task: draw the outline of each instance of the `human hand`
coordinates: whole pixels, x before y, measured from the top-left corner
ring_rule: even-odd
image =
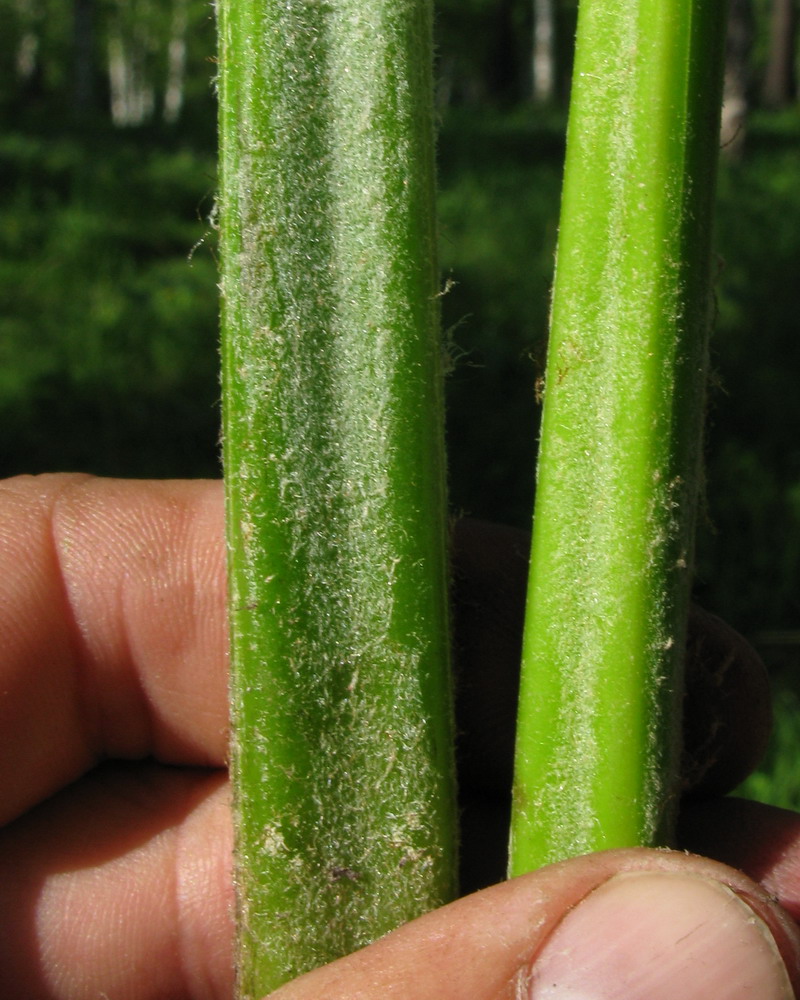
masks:
[[[219,483],[138,483],[59,476],[0,483],[0,826],[0,997],[128,1000],[231,997],[231,828],[224,768],[227,745],[227,688],[222,497]],[[797,955],[791,922],[762,890],[731,869],[676,853],[626,850],[574,860],[470,896],[408,925],[371,947],[289,984],[275,995],[290,1000],[347,1000],[545,997],[790,997],[772,941],[776,941],[796,986]],[[508,762],[500,740],[513,699],[513,665],[519,625],[519,536],[466,525],[457,544],[457,596],[468,609],[459,629],[462,782],[467,800],[467,859],[473,884],[484,883],[503,851],[500,838],[481,839],[487,830],[502,830]],[[706,802],[685,813],[686,841],[749,871],[795,916],[800,915],[800,822],[796,816],[744,803]],[[756,705],[758,685],[745,665],[710,728]],[[565,972],[559,954],[576,940],[567,974],[589,976],[595,991],[545,992],[546,981]],[[713,745],[712,785],[742,764],[739,738]],[[644,966],[650,978],[618,986]],[[691,754],[694,774],[703,743]],[[616,877],[632,870],[655,874]]]

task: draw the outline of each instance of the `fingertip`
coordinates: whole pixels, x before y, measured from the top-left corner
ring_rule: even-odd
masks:
[[[765,753],[772,725],[772,706],[768,672],[757,652],[741,635],[715,615],[693,604],[689,619],[687,645],[686,696],[684,700],[684,750],[682,767],[684,793],[696,797],[720,796],[735,788],[758,764]]]
[[[104,757],[135,758],[150,755],[169,762],[219,767],[227,755],[227,630],[225,608],[225,556],[222,487],[217,481],[124,481],[69,474],[19,477],[0,482],[0,690],[0,823],[8,821],[74,779]]]
[[[494,1000],[556,1000],[579,997],[594,1000],[656,1000],[661,996],[687,998],[711,996],[727,1000],[756,996],[763,1000],[788,1000],[797,981],[797,936],[788,920],[757,887],[742,875],[715,863],[675,852],[637,850],[607,852],[563,862],[474,894],[411,923],[356,954],[303,976],[273,993],[274,1000],[376,1000],[390,995],[398,1000]],[[716,978],[705,969],[711,955],[728,964],[725,976],[714,963]]]
[[[721,882],[691,872],[631,871],[615,875],[594,890],[565,916],[535,959],[521,994],[529,1000],[567,1000],[578,996],[598,1000],[674,1000],[703,1000],[712,996],[719,1000],[790,1000],[794,995],[788,970],[771,928],[748,898]]]

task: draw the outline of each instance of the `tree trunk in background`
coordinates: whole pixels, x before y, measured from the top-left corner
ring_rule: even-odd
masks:
[[[555,53],[555,19],[554,0],[533,0],[533,44],[532,61],[533,99],[538,103],[549,103],[554,99],[556,66]]]
[[[793,100],[796,92],[794,67],[796,20],[794,0],[773,0],[770,24],[769,51],[762,95],[764,104],[770,107],[784,106]]]
[[[132,3],[128,0],[116,0],[116,12],[109,25],[107,48],[112,121],[116,127],[129,127],[141,125],[151,119],[155,110],[156,96],[153,81],[153,57],[158,48],[158,27],[154,18],[158,12],[149,2]]]
[[[754,30],[752,0],[730,0],[724,82],[724,99],[722,111],[720,140],[722,152],[729,157],[740,156],[744,145],[749,98],[749,60]]]
[[[41,12],[33,0],[16,0],[16,15],[20,28],[15,54],[15,67],[17,79],[27,85],[32,81],[39,70],[40,26]]]
[[[77,115],[86,113],[92,107],[94,95],[94,0],[73,0],[73,109]]]
[[[517,42],[519,37],[514,18],[515,0],[495,0],[491,7],[491,18],[487,20],[488,44],[485,53],[485,79],[488,98],[500,102],[514,102],[525,98],[528,90],[527,73],[520,58],[521,52]]]
[[[166,122],[172,124],[178,120],[183,103],[186,62],[187,0],[174,0],[170,36],[167,53],[168,67],[163,109],[163,117]]]
[[[109,35],[108,48],[108,67],[111,98],[111,112],[113,124],[120,128],[140,125],[151,118],[155,103],[154,90],[147,77],[144,54],[140,47],[126,39],[121,31]]]

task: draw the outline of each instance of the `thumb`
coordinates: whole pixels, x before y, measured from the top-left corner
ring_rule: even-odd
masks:
[[[800,982],[797,933],[792,923],[755,883],[736,871],[707,860],[673,852],[626,849],[577,858],[484,890],[414,921],[363,950],[299,978],[271,995],[271,1000],[458,1000],[675,1000],[754,1000],[791,1000]]]

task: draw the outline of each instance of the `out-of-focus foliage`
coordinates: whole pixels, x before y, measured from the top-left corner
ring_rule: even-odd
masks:
[[[217,474],[218,407],[216,266],[213,255],[214,233],[209,221],[215,190],[214,22],[211,6],[191,0],[71,0],[0,0],[0,200],[0,473],[81,467],[98,473],[136,475]]]
[[[202,244],[192,253],[194,243],[213,234],[206,218],[213,199],[214,161],[183,148],[166,149],[132,137],[93,138],[91,157],[78,137],[0,134],[0,166],[4,179],[0,239],[0,468],[4,472],[81,468],[103,473],[149,475],[214,473],[217,427],[216,268],[211,252]]]
[[[800,812],[800,783],[798,783],[797,762],[800,755],[800,697],[791,678],[781,678],[775,694],[774,705],[775,725],[765,757],[758,771],[748,777],[737,790],[736,795]]]
[[[744,629],[751,631],[800,625],[800,396],[796,389],[800,372],[800,284],[797,277],[800,258],[800,185],[796,182],[800,156],[800,118],[797,109],[779,114],[762,112],[751,122],[746,151],[741,161],[723,162],[719,185],[717,244],[719,250],[718,311],[712,356],[718,387],[712,388],[709,418],[707,517],[701,535],[700,586]]]

